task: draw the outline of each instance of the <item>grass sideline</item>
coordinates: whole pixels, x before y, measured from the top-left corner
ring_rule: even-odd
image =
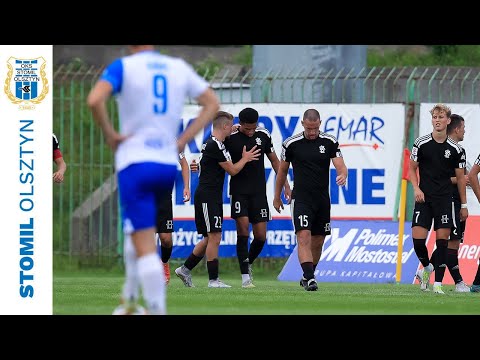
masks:
[[[204,270],[193,271],[194,288],[186,288],[181,281],[173,274],[174,266],[172,266],[172,277],[167,294],[167,307],[169,315],[467,315],[480,314],[480,294],[472,293],[456,293],[453,286],[444,286],[446,295],[440,295],[429,292],[421,292],[417,285],[342,283],[319,283],[319,292],[307,292],[301,288],[297,282],[283,282],[276,279],[277,273],[265,271],[254,275],[254,282],[257,287],[253,289],[242,289],[240,275],[229,272],[220,277],[233,287],[228,289],[212,289],[207,287],[208,278]],[[66,270],[55,272],[53,284],[53,315],[110,315],[118,302],[124,274],[118,270],[85,269],[73,271]]]

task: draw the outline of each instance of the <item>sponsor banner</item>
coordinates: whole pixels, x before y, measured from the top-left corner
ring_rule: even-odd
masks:
[[[2,124],[1,138],[0,142],[5,150],[2,157],[2,185],[0,189],[3,210],[2,239],[0,246],[0,288],[2,292],[0,299],[0,314],[52,314],[52,191],[53,187],[52,126],[52,73],[53,47],[49,45],[0,45],[0,81],[3,85],[0,97],[0,109]]]
[[[288,257],[292,252],[296,244],[296,238],[291,220],[276,220],[268,223],[267,237],[265,245],[259,257]],[[172,258],[187,258],[190,254],[197,243],[202,240],[202,235],[196,232],[195,222],[192,220],[175,220],[174,224],[173,245]],[[219,257],[236,257],[236,245],[237,237],[235,225],[235,221],[230,218],[225,218],[222,224],[222,237],[219,249]],[[253,241],[253,233],[251,230],[249,242]]]
[[[469,216],[467,220],[463,244],[460,244],[458,257],[460,272],[464,281],[470,285],[473,283],[478,267],[478,263],[480,256],[480,243],[478,239],[478,235],[480,232],[480,216]],[[431,255],[435,248],[436,234],[434,231],[430,231],[427,241],[428,254]],[[447,268],[442,284],[454,284],[453,280],[448,269]],[[433,274],[430,280],[433,281]]]
[[[398,222],[388,221],[340,221],[332,221],[332,234],[326,237],[321,258],[315,272],[315,278],[320,282],[351,282],[374,283],[396,283],[396,273],[398,246]],[[401,283],[413,283],[416,270],[418,266],[418,259],[414,251],[410,231],[406,231],[403,237],[402,266]],[[297,248],[296,246],[277,278],[282,281],[297,281],[301,279],[303,273],[298,258]],[[405,229],[409,229],[412,223],[405,223]]]
[[[477,135],[480,134],[480,123],[478,120],[480,117],[480,104],[447,104],[451,109],[452,113],[460,115],[465,118],[465,126],[466,130],[464,138],[464,141],[460,142],[461,146],[465,149],[467,157],[467,170],[470,170],[480,152],[480,137]],[[432,132],[432,126],[430,110],[435,106],[435,103],[420,103],[420,111],[419,134],[423,136]],[[472,215],[480,215],[480,206],[475,195],[470,187],[467,187],[467,199],[469,214]]]
[[[404,133],[404,104],[254,104],[255,109],[259,112],[259,125],[265,127],[271,134],[276,153],[280,157],[282,142],[293,134],[303,131],[301,123],[304,111],[309,108],[318,109],[322,118],[321,131],[337,137],[349,172],[346,187],[338,187],[335,183],[336,172],[332,165],[330,172],[330,191],[332,203],[332,217],[347,219],[392,219],[396,200],[400,173],[403,146],[402,145],[403,137],[398,135]],[[194,218],[193,196],[191,202],[183,203],[183,184],[179,166],[174,192],[174,216],[178,218]],[[209,126],[184,148],[188,163],[199,158],[202,142],[212,134]],[[267,187],[267,195],[273,217],[279,215],[272,206],[275,178],[275,174],[268,160],[265,156]],[[183,118],[183,130],[198,114],[198,106],[190,105],[185,108]],[[224,187],[224,215],[230,215],[230,200],[228,196],[228,187],[229,175],[226,173]],[[222,109],[237,116],[246,104],[222,104]],[[191,191],[193,195],[198,183],[198,175],[191,173]],[[290,218],[290,209],[287,205],[278,218]],[[289,178],[291,185],[293,172],[290,167]]]
[[[293,225],[291,220],[279,219],[274,221],[270,221],[267,226],[267,239],[264,247],[259,257],[288,257],[292,252],[297,242]],[[174,224],[173,245],[172,258],[187,258],[190,254],[195,246],[203,237],[197,233],[194,220],[175,220]],[[235,220],[229,218],[225,218],[222,224],[222,237],[218,254],[221,257],[237,257],[237,232],[235,226]],[[253,239],[253,232],[250,230],[250,243]]]

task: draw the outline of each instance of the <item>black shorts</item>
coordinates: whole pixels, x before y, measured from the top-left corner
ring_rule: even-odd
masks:
[[[194,199],[195,221],[197,232],[198,234],[202,234],[204,237],[208,236],[208,233],[218,232],[222,232],[223,214],[223,201],[212,200],[211,197],[204,195],[198,197],[196,192]]]
[[[451,229],[450,239],[453,240],[460,240],[460,243],[463,243],[465,230],[466,226],[466,221],[460,221],[460,213],[461,205],[460,201],[455,200],[453,201],[454,205],[455,214],[456,218]]]
[[[156,233],[171,233],[174,231],[173,222],[173,212],[172,195],[166,197],[158,204],[157,208],[156,229]]]
[[[231,200],[231,218],[235,219],[241,217],[247,216],[249,218],[249,222],[253,224],[261,222],[266,222],[271,220],[271,216],[266,194],[242,194],[240,195],[232,195]]]
[[[312,235],[331,235],[330,212],[331,205],[329,199],[321,199],[317,200],[313,203],[292,199],[291,204],[291,210],[292,218],[295,230],[295,233],[301,230],[310,230]]]
[[[430,230],[433,221],[435,231],[441,228],[452,228],[454,223],[460,220],[455,213],[453,201],[450,197],[447,199],[441,199],[420,203],[416,202],[413,213],[412,227],[417,226]]]

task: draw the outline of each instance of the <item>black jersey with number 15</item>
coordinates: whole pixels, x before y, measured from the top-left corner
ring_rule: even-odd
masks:
[[[212,196],[212,200],[217,200],[222,201],[223,197],[223,187],[225,176],[225,170],[218,163],[231,160],[231,156],[224,146],[223,142],[212,136],[202,145],[201,158],[199,164],[199,183],[196,191]]]
[[[241,171],[230,179],[230,195],[266,193],[266,185],[264,160],[264,155],[267,155],[275,151],[272,142],[270,134],[268,130],[262,127],[257,127],[253,136],[250,137],[239,131],[233,132],[224,142],[226,148],[231,155],[233,163],[237,162],[242,158],[243,146],[246,146],[246,151],[248,151],[256,145],[258,149],[262,149],[258,160],[247,163]]]
[[[294,187],[292,193],[293,199],[311,202],[320,197],[329,199],[329,193],[330,163],[332,158],[342,157],[338,141],[334,136],[321,132],[318,137],[312,140],[306,139],[303,132],[286,139],[282,146],[282,150],[281,159],[291,163],[293,168],[293,177]]]
[[[419,173],[419,186],[425,196],[425,201],[453,196],[451,177],[454,173],[456,168],[465,168],[466,163],[462,156],[462,147],[448,136],[444,142],[440,143],[435,141],[431,133],[417,138],[414,143],[411,154],[410,159],[418,163]]]

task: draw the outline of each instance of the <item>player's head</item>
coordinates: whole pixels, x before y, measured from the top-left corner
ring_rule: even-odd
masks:
[[[217,130],[220,130],[226,134],[224,135],[229,135],[231,132],[233,124],[233,115],[227,112],[223,111],[218,111],[215,116],[213,120],[213,128]]]
[[[435,131],[440,132],[444,131],[447,127],[447,126],[450,122],[451,110],[449,107],[444,104],[439,103],[434,106],[430,111],[430,112],[432,116],[432,124]]]
[[[464,139],[465,131],[465,127],[464,118],[461,116],[457,114],[451,114],[450,118],[450,122],[447,127],[447,134],[452,137],[455,141],[463,141]]]
[[[304,134],[307,139],[312,140],[318,138],[320,130],[320,125],[321,121],[319,112],[315,109],[309,109],[304,112],[302,123],[303,128],[304,126]]]
[[[250,137],[254,135],[257,126],[259,115],[257,111],[255,109],[247,107],[240,111],[239,115],[240,131],[244,134]]]

